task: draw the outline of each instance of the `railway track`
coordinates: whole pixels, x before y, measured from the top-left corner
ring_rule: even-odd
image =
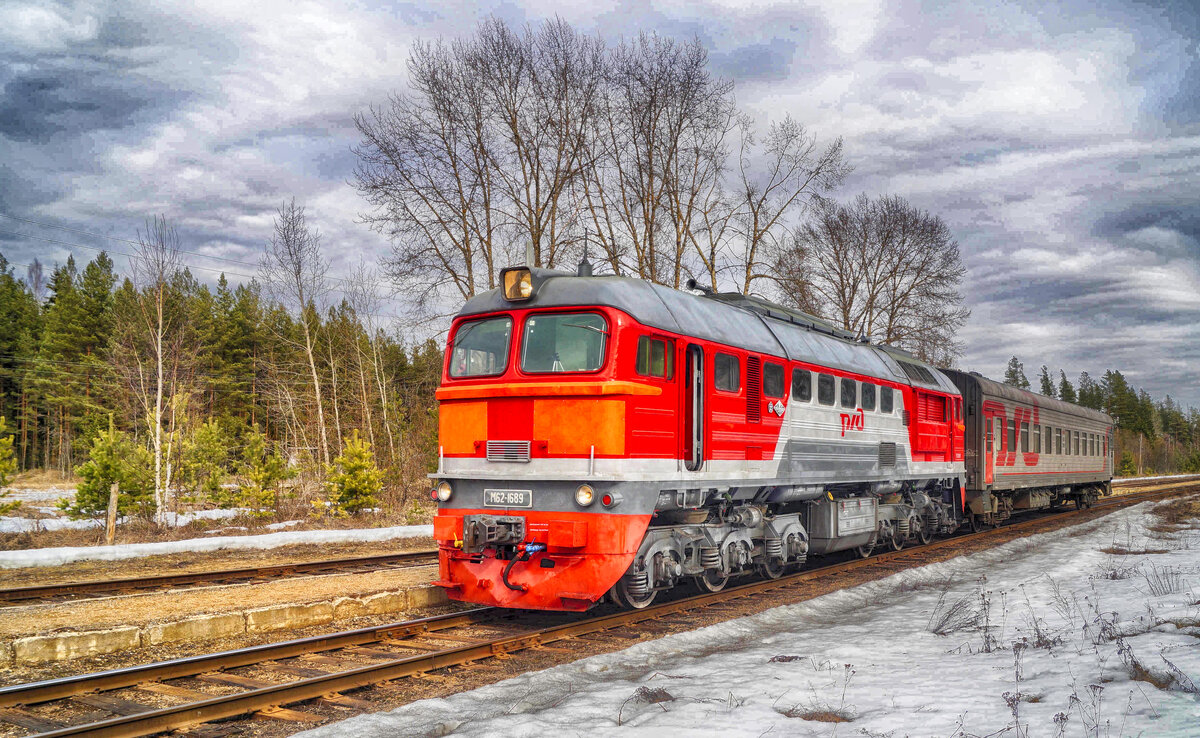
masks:
[[[221,570],[119,579],[84,581],[0,589],[0,608],[18,605],[79,600],[113,595],[151,592],[203,585],[215,586],[273,581],[283,578],[326,574],[366,572],[436,563],[436,549],[423,550],[358,557]]]
[[[698,610],[741,606],[749,596],[798,601],[840,587],[850,571],[862,582],[987,548],[1023,536],[1093,519],[1115,509],[1194,490],[1200,485],[1175,483],[1161,489],[1105,498],[1093,508],[1062,512],[937,541],[923,546],[837,562],[770,580],[754,581],[713,593],[681,598],[636,611],[606,612],[596,615],[517,612],[487,608],[129,668],[0,688],[0,722],[44,736],[137,736],[187,728],[189,735],[226,735],[233,726],[207,724],[240,716],[315,724],[336,718],[319,713],[331,707],[367,710],[373,705],[346,693],[353,690],[514,654],[531,649],[572,651],[557,645],[583,638],[622,638],[626,626],[686,628]]]
[[[436,563],[436,548],[401,553],[223,570],[119,579],[73,582],[0,589],[0,608],[22,605],[81,600],[113,595],[152,592],[188,587],[267,582],[290,577],[377,571],[383,569]],[[1193,483],[1186,479],[1166,479],[1162,481],[1115,483],[1113,487],[1132,487],[1149,491],[1178,488]]]

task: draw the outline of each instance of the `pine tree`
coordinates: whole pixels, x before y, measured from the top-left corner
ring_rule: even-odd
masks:
[[[1133,477],[1136,473],[1136,462],[1131,452],[1123,452],[1118,466],[1117,475],[1123,477]]]
[[[276,507],[280,483],[291,476],[287,463],[265,436],[255,427],[245,435],[242,463],[242,473],[246,480],[240,488],[240,505],[248,508],[258,515],[268,514]]]
[[[1049,374],[1048,367],[1042,364],[1040,376],[1040,393],[1045,396],[1053,398],[1058,397],[1052,380]]]
[[[18,469],[17,461],[13,449],[13,436],[8,433],[7,420],[4,416],[0,416],[0,515],[10,512],[20,506],[20,501],[3,502],[4,498],[10,493],[5,489],[16,473]]]
[[[1026,377],[1023,370],[1023,363],[1014,355],[1008,362],[1003,380],[1004,384],[1023,389],[1029,389],[1031,385],[1029,381]]]
[[[1060,370],[1060,380],[1058,394],[1059,399],[1071,403],[1075,403],[1077,399],[1075,390],[1065,375],[1064,371]]]
[[[1082,406],[1098,410],[1102,409],[1104,402],[1103,391],[1100,385],[1095,382],[1090,376],[1088,372],[1083,371],[1080,376],[1077,394],[1077,402]]]
[[[93,438],[89,454],[89,459],[75,471],[82,479],[73,502],[65,500],[59,505],[73,518],[95,517],[105,514],[108,507],[111,486],[114,482],[118,484],[118,512],[122,515],[136,515],[148,517],[153,513],[152,457],[147,449],[131,440],[123,433],[117,431],[110,420],[108,430]]]
[[[235,496],[227,492],[222,485],[228,472],[227,466],[229,451],[225,432],[214,418],[210,418],[198,426],[192,436],[184,444],[182,456],[181,481],[198,495],[224,509],[236,506]]]
[[[347,439],[343,451],[334,461],[328,469],[326,486],[330,494],[330,501],[340,510],[350,513],[355,513],[376,506],[378,493],[382,490],[382,472],[376,467],[371,447],[359,434],[356,428]]]

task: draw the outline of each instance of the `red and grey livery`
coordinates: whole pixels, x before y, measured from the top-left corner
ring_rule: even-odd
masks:
[[[440,455],[434,495],[440,501],[434,529],[440,552],[440,581],[452,599],[518,608],[584,610],[608,594],[623,605],[641,607],[687,578],[706,590],[719,590],[734,576],[752,571],[772,578],[816,555],[855,548],[865,555],[878,543],[898,547],[952,531],[965,522],[991,522],[1028,503],[994,475],[985,495],[967,468],[984,457],[964,422],[963,383],[897,349],[872,344],[803,313],[741,294],[689,294],[636,279],[520,268],[504,270],[501,287],[469,300],[453,322],[440,390]],[[1048,504],[1099,480],[1061,477],[1049,493]],[[983,409],[967,407],[969,427]]]

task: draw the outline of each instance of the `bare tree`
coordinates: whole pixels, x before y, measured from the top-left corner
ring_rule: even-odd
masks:
[[[439,296],[444,288],[464,299],[495,285],[497,266],[494,251],[500,225],[494,203],[497,196],[492,156],[491,118],[463,46],[415,44],[408,63],[411,94],[393,96],[388,105],[354,117],[362,141],[354,150],[360,160],[354,176],[357,190],[373,208],[362,219],[393,241],[393,254],[386,266],[389,275],[422,307]]]
[[[810,205],[820,202],[822,196],[842,183],[851,169],[843,158],[841,138],[820,150],[816,138],[789,115],[781,121],[770,125],[760,155],[756,150],[753,130],[746,130],[739,159],[739,211],[735,217],[743,250],[741,257],[742,266],[741,291],[749,295],[756,280],[772,276],[768,269],[773,255],[778,253],[787,234],[790,216],[797,211],[804,212]]]
[[[494,131],[490,159],[500,196],[496,203],[512,242],[531,246],[534,266],[554,267],[578,230],[579,210],[572,197],[571,185],[590,163],[588,137],[604,80],[604,48],[598,38],[584,36],[560,19],[551,19],[536,30],[528,26],[519,35],[497,18],[484,20],[475,39],[467,48],[466,55]]]
[[[779,252],[774,264],[778,282],[789,302],[826,318],[846,329],[870,335],[875,339],[913,351],[921,359],[944,365],[951,363],[962,351],[954,336],[970,314],[962,305],[961,284],[965,272],[958,245],[944,222],[936,216],[916,208],[899,196],[883,196],[874,200],[863,194],[847,205],[824,200],[810,220],[796,229],[788,246]]]
[[[593,165],[582,183],[582,194],[594,229],[613,271],[679,287],[686,271],[693,223],[706,208],[707,199],[717,194],[726,155],[724,140],[732,129],[735,115],[731,82],[716,77],[709,71],[707,53],[697,38],[686,44],[645,33],[614,48],[607,61],[607,81],[601,114],[595,117],[591,140]]]
[[[42,263],[35,257],[27,267],[25,281],[39,305],[45,302],[47,287]]]
[[[311,379],[313,398],[312,406],[316,413],[320,460],[324,466],[330,462],[321,379],[318,371],[316,355],[317,333],[320,327],[323,301],[328,291],[326,277],[328,265],[321,252],[319,232],[308,228],[304,206],[297,206],[294,199],[280,206],[274,221],[274,232],[260,266],[261,275],[270,292],[285,308],[297,317],[300,326],[299,347],[303,353]],[[276,336],[286,343],[297,344],[293,336],[282,331],[276,331]],[[287,397],[289,405],[294,399]]]
[[[195,358],[194,339],[176,281],[181,276],[182,264],[178,232],[162,215],[148,220],[144,232],[139,230],[131,263],[134,279],[133,304],[124,312],[116,328],[115,363],[124,375],[147,426],[154,458],[154,501],[156,521],[163,524],[172,481],[178,429],[189,395],[188,382]]]

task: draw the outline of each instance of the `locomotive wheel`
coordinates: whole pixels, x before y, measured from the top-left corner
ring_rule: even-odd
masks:
[[[616,602],[620,606],[632,609],[644,609],[653,603],[657,596],[658,590],[651,589],[646,595],[636,596],[630,593],[628,589],[626,578],[623,577],[612,589],[613,598]]]
[[[867,543],[857,547],[854,550],[860,558],[867,558],[871,556],[877,543],[877,536],[873,534],[871,538]]]
[[[893,551],[902,551],[905,545],[906,538],[897,531],[894,531],[890,539],[890,544]]]
[[[914,522],[913,532],[916,539],[922,544],[927,544],[931,541],[932,537],[931,529],[926,520],[922,518],[917,518]]]
[[[694,577],[696,584],[701,591],[713,593],[723,590],[729,581],[729,577],[727,574],[719,573],[714,570],[707,570],[703,573]]]
[[[777,559],[765,558],[762,562],[757,564],[756,568],[759,574],[769,579],[777,579],[783,575],[787,565],[783,560]]]

